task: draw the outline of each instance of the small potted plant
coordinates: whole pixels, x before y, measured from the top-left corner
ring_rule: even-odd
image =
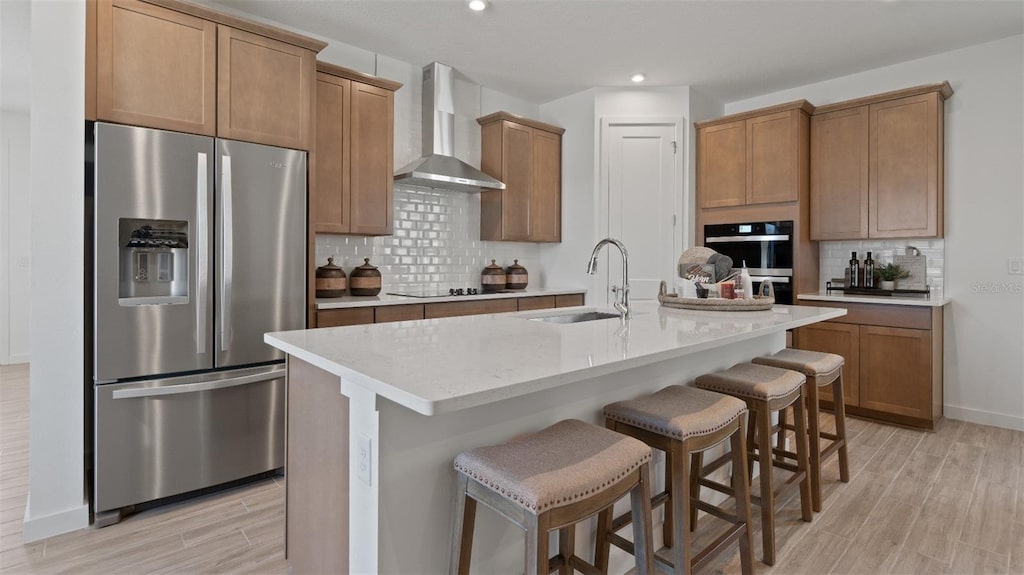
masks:
[[[878,267],[874,270],[874,275],[879,289],[886,290],[891,290],[895,289],[895,281],[910,277],[910,273],[896,264],[889,263],[885,265]]]

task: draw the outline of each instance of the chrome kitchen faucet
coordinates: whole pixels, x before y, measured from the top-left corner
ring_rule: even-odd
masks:
[[[597,243],[594,249],[587,268],[587,273],[591,275],[595,274],[597,267],[597,258],[601,248],[607,244],[611,244],[618,248],[621,254],[622,260],[622,287],[612,285],[612,290],[616,295],[616,300],[612,306],[620,313],[622,319],[626,319],[630,318],[629,299],[628,268],[628,253],[626,248],[621,241],[611,238],[605,238]]]

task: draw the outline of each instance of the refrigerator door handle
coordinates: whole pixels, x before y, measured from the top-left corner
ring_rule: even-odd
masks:
[[[196,185],[197,195],[196,218],[196,236],[197,240],[196,263],[196,349],[197,353],[202,354],[206,352],[206,339],[207,327],[206,323],[207,309],[208,275],[208,215],[207,154],[199,152],[197,156],[197,176]]]
[[[159,387],[128,389],[115,390],[112,394],[113,399],[123,399],[140,398],[176,395],[221,389],[276,379],[286,376],[286,370],[282,368],[267,372],[220,380]]]
[[[231,157],[226,155],[222,159],[222,187],[221,191],[222,203],[222,236],[221,240],[222,250],[221,279],[220,331],[221,351],[228,351],[231,346],[231,305],[233,254],[232,182]]]

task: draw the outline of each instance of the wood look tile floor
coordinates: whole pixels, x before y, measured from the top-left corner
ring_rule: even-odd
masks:
[[[1024,575],[1024,433],[944,419],[936,433],[918,432],[856,419],[849,419],[851,483],[839,483],[836,458],[831,459],[823,473],[825,499],[822,511],[809,523],[802,522],[798,498],[790,497],[777,513],[778,560],[773,568],[754,560],[757,574],[960,574],[1007,573]],[[141,512],[105,529],[89,528],[26,545],[22,543],[22,521],[28,489],[28,366],[0,366],[0,574],[45,573],[263,573],[284,574],[289,571],[283,556],[284,478],[271,478],[214,494]],[[738,553],[722,556],[703,573],[740,573]],[[698,544],[707,542],[717,519],[705,518],[699,523]],[[760,558],[760,532],[755,531],[755,558]],[[822,415],[823,429],[833,426],[830,415]]]

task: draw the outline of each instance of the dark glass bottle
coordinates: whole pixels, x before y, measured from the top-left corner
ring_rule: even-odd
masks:
[[[849,262],[849,283],[848,287],[852,287],[854,288],[859,287],[859,281],[860,265],[855,250]]]
[[[874,284],[873,273],[875,264],[871,252],[867,252],[867,255],[863,265],[864,273],[863,287],[868,288],[873,288]]]

